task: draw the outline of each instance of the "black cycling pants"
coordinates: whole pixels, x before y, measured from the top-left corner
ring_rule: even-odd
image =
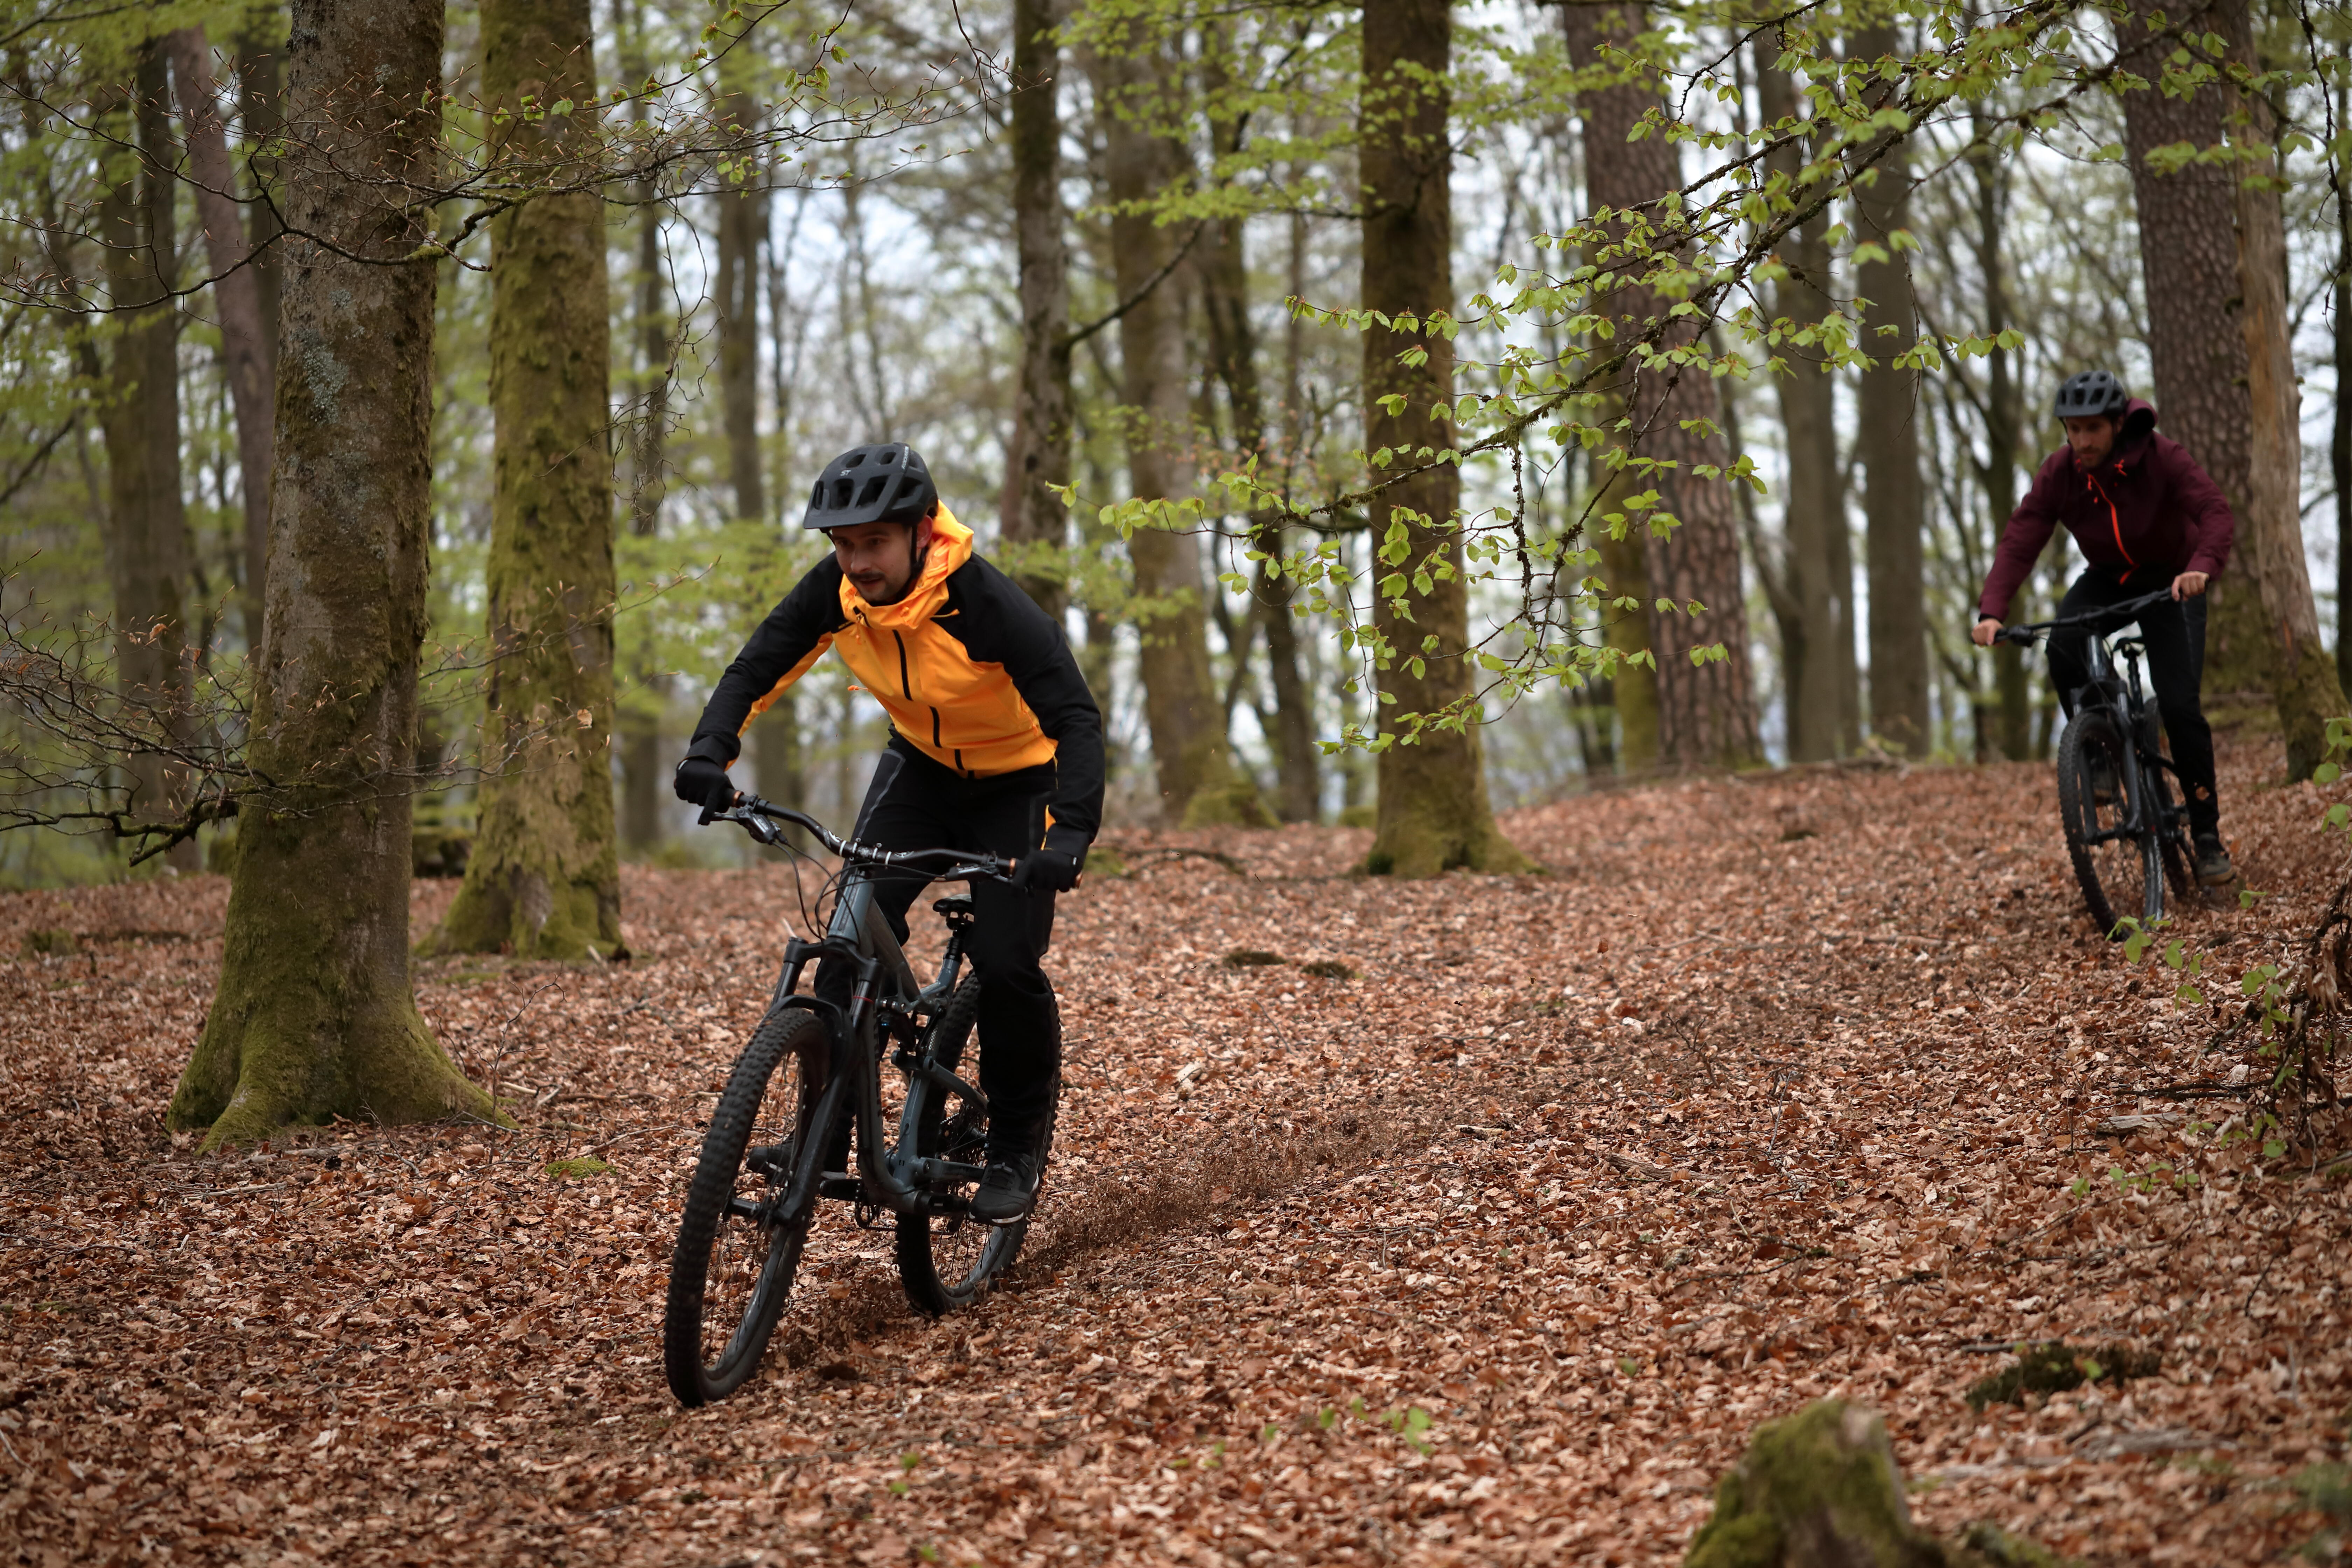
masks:
[[[991,1154],[1023,1152],[1034,1141],[1050,1105],[1051,1087],[1062,1056],[1056,997],[1040,964],[1052,933],[1055,895],[982,878],[970,884],[975,915],[964,948],[981,984],[977,1026],[980,1045],[979,1086],[991,1105]],[[1044,837],[1046,805],[1055,779],[1050,764],[989,778],[968,778],[894,741],[879,758],[852,837],[890,850],[949,847],[1020,858],[1035,848]],[[943,896],[957,889],[913,875],[876,872],[877,901],[902,942],[908,937],[908,911],[929,889]],[[828,974],[829,964],[819,968],[816,993],[845,1003],[851,974]],[[910,952],[919,973],[926,973],[928,952]]]
[[[2211,731],[2200,706],[2207,609],[2204,596],[2151,605],[2136,617],[2147,649],[2147,668],[2161,721],[2183,788],[2192,833],[2208,835],[2218,831],[2219,810]],[[2085,571],[2067,591],[2057,612],[2059,619],[2084,616],[2154,591],[2151,581],[2126,584],[2113,569],[2095,567]],[[2052,632],[2048,641],[2049,672],[2069,716],[2074,710],[2076,694],[2090,679],[2086,630],[2073,627]],[[2117,617],[2100,617],[2096,634],[2111,635],[2127,622]]]

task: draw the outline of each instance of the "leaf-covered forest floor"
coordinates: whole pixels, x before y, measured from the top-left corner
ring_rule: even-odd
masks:
[[[198,879],[0,900],[0,952],[41,929],[76,931],[81,951],[6,964],[0,1106],[0,1558],[23,1563],[1628,1563],[1675,1562],[1755,1425],[1830,1394],[1884,1411],[1921,1518],[1947,1531],[1984,1517],[2095,1563],[2275,1560],[2314,1532],[2286,1478],[2345,1454],[2347,1197],[2324,1167],[2352,1128],[2326,1119],[2284,1159],[2198,1132],[2245,1109],[2223,1089],[2249,1050],[2202,1051],[2215,1021],[2094,936],[2065,867],[2046,766],[1803,773],[1628,789],[1517,814],[1507,827],[1552,875],[1405,884],[1346,876],[1365,834],[1116,835],[1133,870],[1066,900],[1052,957],[1072,1038],[1061,1157],[1018,1278],[971,1312],[933,1324],[903,1306],[882,1237],[832,1226],[758,1382],[715,1408],[679,1412],[659,1373],[660,1290],[697,1127],[766,993],[794,886],[785,868],[626,876],[627,964],[579,968],[456,960],[420,966],[422,1005],[459,1061],[510,1104],[523,1130],[325,1128],[224,1161],[173,1144],[158,1119],[213,990],[226,887]],[[2259,907],[2194,912],[2181,927],[2235,974],[2300,942],[2344,864],[2313,788],[2256,789],[2275,757],[2248,742],[2224,751],[2226,825]],[[1972,1412],[1964,1394],[2023,1340],[2150,1359],[2147,1374]],[[2097,1129],[2119,1113],[2172,1119],[2118,1142]],[[416,889],[420,935],[453,889]],[[585,1155],[610,1172],[571,1179],[544,1167]],[[1285,964],[1230,967],[1234,950],[1277,952]]]

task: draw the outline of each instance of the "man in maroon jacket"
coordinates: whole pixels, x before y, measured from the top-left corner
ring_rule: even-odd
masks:
[[[2130,398],[2111,372],[2077,373],[2062,385],[2053,411],[2065,427],[2067,444],[2047,458],[2003,531],[1982,592],[1973,638],[1990,647],[2017,589],[2025,582],[2055,526],[2063,523],[2074,537],[2088,563],[2060,604],[2058,617],[2093,616],[2101,636],[2120,628],[2124,620],[2096,621],[2099,609],[2169,586],[2172,601],[2138,613],[2158,710],[2184,790],[2200,881],[2210,886],[2230,881],[2234,870],[2218,833],[2219,812],[2210,730],[2200,706],[2208,584],[2227,563],[2234,531],[2233,516],[2219,488],[2180,445],[2155,432],[2156,410],[2145,401]],[[2053,632],[2047,647],[2052,679],[2069,714],[2089,679],[2086,630]]]

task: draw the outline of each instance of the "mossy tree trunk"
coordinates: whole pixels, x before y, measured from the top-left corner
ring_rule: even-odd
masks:
[[[2242,167],[2235,196],[2241,323],[2248,353],[2248,395],[2252,416],[2251,469],[2241,521],[2260,587],[2272,690],[2284,736],[2289,780],[2306,779],[2326,757],[2326,724],[2346,710],[2335,664],[2321,641],[2301,523],[2300,396],[2294,356],[2294,321],[2286,287],[2288,268],[2277,143],[2278,126],[2264,99],[2242,95],[2233,133],[2255,157]],[[2257,69],[2248,0],[2227,0],[2222,12],[2236,63]]]
[[[1658,764],[1675,770],[1748,765],[1761,759],[1749,675],[1735,500],[1724,480],[1701,478],[1694,470],[1727,464],[1719,400],[1712,378],[1701,368],[1627,365],[1629,447],[1638,442],[1639,455],[1674,465],[1649,481],[1659,491],[1658,509],[1679,521],[1661,536],[1644,514],[1631,521],[1644,551],[1649,646],[1656,659],[1654,680]],[[1681,184],[1676,144],[1660,133],[1630,140],[1646,111],[1660,101],[1654,81],[1638,79],[1580,91],[1588,205],[1623,213],[1657,202]],[[1563,11],[1571,61],[1582,68],[1599,62],[1603,39],[1623,46],[1641,35],[1645,20],[1640,5],[1568,6]],[[1642,336],[1672,303],[1630,276],[1617,286],[1607,303],[1622,345]],[[1657,339],[1658,351],[1686,349],[1695,342],[1695,329],[1684,323]],[[1725,657],[1693,663],[1691,649],[1721,647]],[[1651,258],[1638,256],[1624,262],[1629,273],[1647,272]]]
[[[2201,34],[2214,18],[2186,18],[2172,0],[2130,0],[2126,19],[2118,22],[2124,48],[2119,64],[2152,85],[2123,94],[2127,158],[2134,186],[2154,390],[2161,427],[2206,469],[2241,516],[2242,533],[2228,566],[2209,588],[2205,689],[2212,696],[2268,695],[2270,675],[2259,561],[2242,532],[2253,461],[2247,344],[2242,331],[2229,330],[2242,309],[2237,266],[2233,168],[2201,161],[2160,173],[2150,153],[2185,143],[2201,151],[2221,146],[2227,89],[2210,82],[2180,98],[2168,95],[2156,83],[2184,25]],[[2151,25],[2158,13],[2168,18],[2162,30]]]
[[[656,538],[666,493],[671,325],[662,264],[662,212],[650,181],[639,181],[631,189],[637,226],[634,310],[638,365],[637,414],[631,444],[630,531],[638,539]],[[632,700],[618,706],[615,719],[622,744],[623,796],[620,825],[623,843],[638,849],[650,848],[661,839],[663,800],[669,795],[662,731],[669,686],[656,659],[640,651],[629,674],[635,689]],[[647,76],[643,19],[634,4],[623,9],[621,72],[625,83],[634,90]],[[647,117],[645,98],[639,94],[631,99],[632,122],[643,126]]]
[[[1069,485],[1073,344],[1070,339],[1066,217],[1060,190],[1059,49],[1055,36],[1055,0],[1013,0],[1013,48],[1010,144],[1022,336],[1022,357],[1012,467],[1001,531],[1015,581],[1059,623],[1068,603],[1066,570],[1054,553],[1066,542],[1071,510],[1051,487]]]
[[[773,529],[777,523],[767,498],[765,455],[759,433],[760,301],[761,298],[761,240],[769,227],[770,202],[764,174],[721,189],[715,198],[717,226],[714,289],[722,423],[736,518]],[[750,737],[753,777],[750,784],[762,796],[785,804],[795,803],[803,788],[796,690],[787,689],[758,718]],[[738,130],[751,115],[751,103],[740,79],[751,56],[747,46],[738,46],[723,57],[720,66],[724,118]],[[887,430],[862,433],[860,441],[889,439]],[[763,542],[779,554],[784,547],[773,533]]]
[[[174,1129],[209,1128],[205,1147],[257,1141],[281,1124],[345,1116],[393,1123],[496,1113],[488,1098],[457,1071],[415,1009],[410,984],[408,902],[418,667],[427,616],[435,262],[408,259],[432,231],[432,208],[385,204],[383,189],[431,189],[436,178],[443,9],[440,0],[382,0],[366,6],[295,0],[289,118],[315,131],[289,158],[282,199],[295,239],[283,289],[272,546],[263,646],[255,672],[250,765],[277,789],[241,812],[220,979],[204,1034],[182,1076],[167,1116]],[[351,167],[380,171],[385,185],[351,181]]]
[[[1849,661],[1839,658],[1840,638],[1850,647],[1853,636],[1852,574],[1840,576],[1832,568],[1842,556],[1833,544],[1847,527],[1839,489],[1833,386],[1821,351],[1790,342],[1776,350],[1787,368],[1773,378],[1790,455],[1784,500],[1788,587],[1794,615],[1781,621],[1789,754],[1792,762],[1820,762],[1838,754],[1843,730],[1842,679]],[[1774,288],[1774,310],[1801,327],[1822,322],[1836,310],[1828,293],[1831,268],[1826,209],[1799,226],[1781,252],[1790,270]],[[1798,107],[1794,79],[1771,62],[1778,46],[1768,37],[1757,45],[1759,106],[1768,126],[1796,114]],[[1769,169],[1795,181],[1807,159],[1804,149],[1792,142],[1769,156]]]
[[[128,145],[115,153],[100,207],[110,299],[123,325],[113,344],[101,425],[108,458],[109,504],[106,553],[114,602],[115,658],[119,689],[127,703],[149,711],[157,749],[125,757],[136,813],[152,820],[175,815],[187,782],[167,755],[188,724],[191,650],[184,614],[190,551],[182,479],[177,357],[179,316],[170,295],[176,283],[176,150],[171,130],[165,52],[159,39],[136,46],[127,119]],[[178,869],[194,869],[198,847],[190,839],[166,858]]]
[[[1146,44],[1130,38],[1127,51],[1098,56],[1098,95],[1104,102],[1105,175],[1115,212],[1110,225],[1115,284],[1124,313],[1118,322],[1129,489],[1136,497],[1179,501],[1192,494],[1193,431],[1184,337],[1184,305],[1174,233],[1132,205],[1156,195],[1175,175],[1175,148],[1146,124],[1167,73],[1166,62]],[[1211,672],[1201,550],[1193,534],[1145,529],[1129,541],[1138,605],[1139,667],[1163,816],[1171,825],[1272,824],[1253,782],[1234,766],[1222,702]]]
[[[475,839],[463,884],[430,945],[438,952],[510,952],[524,958],[574,959],[620,949],[618,878],[610,758],[614,700],[614,521],[609,446],[609,300],[602,205],[593,191],[569,190],[592,150],[583,116],[525,114],[526,102],[595,101],[589,0],[488,0],[481,13],[484,87],[491,106],[509,111],[490,149],[503,179],[529,195],[491,223],[490,398],[494,416],[492,531],[487,580],[491,654],[483,737],[485,765]]]
[[[1878,247],[1856,267],[1855,288],[1868,302],[1863,315],[1864,348],[1877,363],[1860,374],[1856,447],[1867,478],[1864,500],[1869,602],[1870,704],[1873,732],[1881,742],[1917,758],[1933,748],[1924,595],[1926,515],[1918,443],[1918,372],[1891,363],[1916,340],[1916,307],[1907,252],[1895,249],[1896,237],[1907,232],[1909,163],[1900,140],[1883,152],[1853,199],[1861,245]],[[1898,53],[1894,27],[1878,24],[1855,33],[1849,57],[1882,60]],[[1895,90],[1884,84],[1875,91],[1882,104]]]
[[[250,264],[250,247],[235,196],[236,180],[211,68],[211,48],[202,26],[173,31],[165,40],[184,121],[191,184],[212,276],[211,288],[236,424],[245,528],[243,617],[248,649],[260,646],[268,528],[269,475],[273,466],[275,322],[262,314],[259,274]]]
[[[1488,873],[1524,870],[1529,863],[1496,827],[1489,803],[1475,708],[1459,729],[1429,727],[1412,736],[1398,733],[1396,714],[1433,714],[1471,696],[1467,602],[1458,522],[1461,473],[1456,463],[1432,460],[1457,444],[1452,427],[1431,411],[1454,400],[1452,343],[1443,333],[1374,327],[1366,332],[1362,361],[1367,451],[1391,450],[1393,469],[1421,468],[1374,499],[1374,625],[1388,643],[1388,665],[1379,672],[1380,731],[1391,741],[1378,755],[1375,837],[1366,865],[1376,872],[1421,879],[1460,867]],[[1452,310],[1449,94],[1451,19],[1449,0],[1371,0],[1363,12],[1361,111],[1362,301],[1368,310],[1422,321]]]

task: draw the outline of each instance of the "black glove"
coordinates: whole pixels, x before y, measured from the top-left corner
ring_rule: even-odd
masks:
[[[703,753],[694,750],[678,764],[674,779],[674,788],[678,799],[702,808],[707,822],[710,814],[732,808],[738,793],[722,761]]]
[[[1043,845],[1017,861],[1012,880],[1014,887],[1060,893],[1068,891],[1077,886],[1090,840],[1078,831],[1057,825],[1047,830]]]

